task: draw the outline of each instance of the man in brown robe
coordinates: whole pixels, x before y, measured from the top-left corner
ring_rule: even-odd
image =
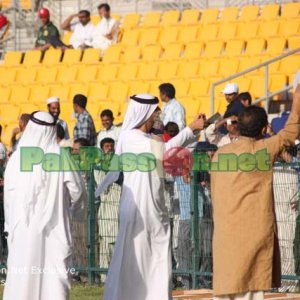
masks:
[[[214,157],[211,174],[212,184],[212,196],[214,215],[213,260],[214,266],[214,273],[213,284],[215,299],[238,300],[236,299],[258,300],[263,299],[263,291],[280,286],[280,258],[276,226],[276,219],[274,210],[272,166],[277,156],[285,146],[292,145],[299,136],[300,130],[300,84],[294,94],[291,113],[285,127],[276,135],[267,139],[263,139],[268,124],[267,115],[262,108],[253,106],[246,108],[240,115],[238,119],[238,126],[241,137],[235,142],[220,148]]]

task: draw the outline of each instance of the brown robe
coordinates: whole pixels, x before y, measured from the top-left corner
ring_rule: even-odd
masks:
[[[214,215],[213,259],[214,267],[213,288],[216,296],[244,293],[250,291],[263,291],[280,286],[280,258],[278,242],[276,231],[276,220],[274,208],[272,181],[273,181],[272,170],[273,163],[284,146],[294,144],[295,140],[299,137],[300,127],[299,123],[300,117],[291,113],[284,129],[280,131],[277,135],[267,139],[260,140],[244,137],[240,137],[238,141],[220,148],[215,155],[213,161],[220,161],[220,154],[234,154],[239,156],[240,161],[239,165],[244,170],[252,164],[251,159],[244,159],[240,154],[250,153],[254,154],[260,150],[265,150],[270,156],[270,167],[268,171],[257,170],[258,166],[262,170],[262,164],[256,163],[256,170],[248,171],[211,171],[212,187],[212,196]]]

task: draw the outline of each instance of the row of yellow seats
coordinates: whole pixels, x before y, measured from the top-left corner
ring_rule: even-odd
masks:
[[[280,21],[278,20],[262,22],[257,21],[251,22],[251,26],[246,22],[223,24],[212,24],[200,26],[189,26],[181,27],[177,26],[165,28],[161,28],[135,29],[125,30],[120,43],[125,46],[143,46],[158,43],[164,47],[173,42],[181,42],[185,44],[195,41],[220,40],[226,41],[232,39],[246,39],[257,37],[267,38],[277,36],[287,37],[299,35],[300,27],[300,18],[296,19]]]
[[[173,10],[167,11],[162,14],[159,12],[147,12],[143,17],[137,13],[126,14],[122,21],[122,28],[133,28],[138,26],[145,27],[165,26],[178,25],[176,24],[187,25],[196,24],[200,23],[205,24],[217,22],[223,22],[223,23],[235,21],[252,21],[257,19],[264,20],[269,20],[279,18],[283,18],[290,19],[299,17],[300,7],[300,3],[286,3],[288,4],[283,4],[281,10],[279,4],[275,4],[265,5],[260,8],[258,5],[253,5],[245,6],[240,9],[239,7],[226,7],[220,11],[219,9],[213,8],[205,9],[201,11],[196,9],[190,9],[184,10],[181,15],[180,10]],[[95,24],[99,22],[99,16],[92,16],[92,22]]]
[[[32,5],[33,1],[31,0],[22,0],[18,1],[18,3],[21,8],[25,10],[28,10],[32,8]],[[1,0],[0,3],[0,8],[9,8],[13,6],[14,5],[14,1],[12,0]]]

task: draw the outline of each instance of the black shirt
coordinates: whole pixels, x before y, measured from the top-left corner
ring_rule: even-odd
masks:
[[[228,105],[226,111],[224,115],[224,118],[227,118],[233,115],[234,115],[238,116],[245,108],[243,104],[242,104],[240,100],[236,99],[237,100],[234,100],[230,103]]]

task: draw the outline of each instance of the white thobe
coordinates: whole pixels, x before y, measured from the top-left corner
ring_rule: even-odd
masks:
[[[210,124],[204,131],[204,136],[205,140],[212,144],[216,145],[219,147],[229,144],[237,140],[239,139],[236,136],[235,138],[231,138],[229,134],[227,134],[225,135],[220,133],[216,128],[215,124]]]
[[[168,211],[165,203],[161,161],[164,151],[181,145],[194,136],[191,128],[186,128],[166,144],[162,143],[158,144],[153,142],[150,135],[136,129],[125,131],[121,134],[118,145],[121,153],[139,154],[144,153],[155,153],[157,166],[153,171],[142,171],[124,172],[124,179],[120,204],[120,227],[107,279],[104,300],[171,300],[171,274],[170,227]],[[101,191],[116,178],[105,177],[96,193]]]
[[[100,147],[100,143],[102,139],[107,138],[112,138],[115,142],[116,145],[120,134],[121,127],[118,127],[113,125],[110,129],[106,130],[106,129],[101,130],[98,134],[97,137],[97,146]]]
[[[161,118],[165,127],[168,122],[173,122],[177,124],[179,128],[179,130],[182,130],[185,126],[186,123],[185,118],[185,110],[181,103],[178,100],[174,99],[176,98],[172,99],[163,105],[162,111]]]
[[[98,48],[102,50],[106,50],[110,45],[115,44],[116,44],[118,40],[119,28],[119,22],[116,20],[112,18],[103,18],[95,27],[94,31],[93,40],[92,44],[93,48]],[[113,37],[112,39],[109,39],[105,36],[112,33]]]
[[[7,167],[5,175],[4,200],[5,210],[5,227],[8,234],[8,273],[6,279],[3,300],[22,300],[26,299],[35,300],[67,300],[70,287],[69,279],[70,271],[69,259],[71,254],[72,242],[70,230],[70,216],[78,217],[77,213],[80,212],[82,218],[83,205],[86,200],[86,194],[83,181],[78,173],[72,172],[47,172],[45,179],[45,187],[42,192],[38,192],[34,208],[31,212],[29,224],[23,214],[24,206],[22,196],[22,191],[18,191],[15,187],[18,180],[17,171],[20,166],[13,157],[20,153],[15,152],[11,158]],[[49,203],[48,199],[56,199]]]
[[[91,47],[92,45],[93,38],[95,27],[90,21],[89,23],[85,25],[85,26],[80,23],[78,23],[74,26],[73,33],[70,40],[70,44],[76,49],[83,45],[86,46]]]

